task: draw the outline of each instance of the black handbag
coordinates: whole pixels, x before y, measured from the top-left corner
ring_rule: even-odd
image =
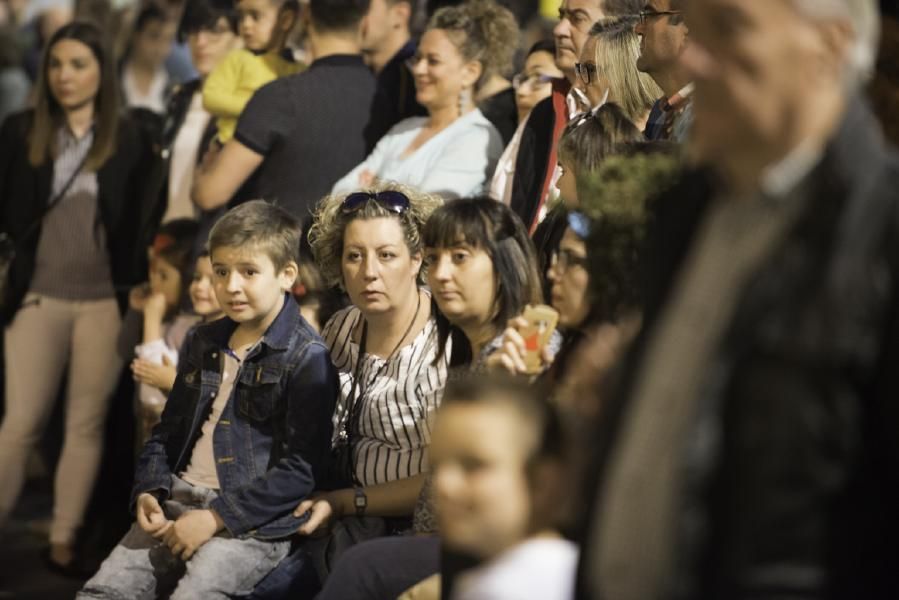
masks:
[[[47,204],[37,217],[24,230],[18,239],[14,239],[8,232],[0,232],[0,311],[6,311],[9,307],[11,290],[10,281],[10,271],[19,249],[20,245],[34,233],[47,215],[62,199],[71,187],[86,162],[89,151],[82,159],[62,188]]]

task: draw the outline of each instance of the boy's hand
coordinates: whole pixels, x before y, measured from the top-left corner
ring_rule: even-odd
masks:
[[[163,511],[156,498],[152,494],[144,493],[138,497],[137,504],[137,520],[139,525],[143,531],[156,538],[160,538],[169,529],[172,522],[167,519]]]
[[[294,517],[300,517],[308,511],[310,515],[308,520],[298,528],[297,533],[301,535],[310,535],[321,529],[328,527],[332,521],[341,518],[344,513],[344,505],[339,500],[339,494],[345,490],[336,491],[312,495],[298,504],[293,513]]]
[[[224,528],[224,523],[219,515],[214,510],[208,509],[188,511],[177,519],[165,534],[163,540],[170,549],[173,555],[177,556],[186,561],[204,544],[220,530]]]
[[[157,388],[164,392],[169,392],[172,388],[177,375],[176,367],[172,365],[172,361],[165,354],[161,357],[164,364],[160,365],[144,359],[134,359],[130,366],[135,380],[141,383],[149,385]]]

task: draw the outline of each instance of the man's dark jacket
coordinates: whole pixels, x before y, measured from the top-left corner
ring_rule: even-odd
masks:
[[[878,125],[863,102],[855,100],[810,178],[811,191],[799,219],[738,296],[737,308],[702,379],[694,438],[710,442],[682,453],[683,486],[677,513],[676,575],[662,598],[755,599],[795,598],[870,599],[899,598],[899,410],[899,160],[883,142]],[[648,281],[644,331],[623,369],[620,385],[606,407],[599,429],[594,482],[587,487],[596,519],[608,455],[616,442],[617,428],[632,392],[647,338],[651,335],[714,191],[707,174],[695,173],[655,205],[647,252]],[[599,598],[584,576],[597,567],[597,547],[583,547],[578,588],[579,598]]]

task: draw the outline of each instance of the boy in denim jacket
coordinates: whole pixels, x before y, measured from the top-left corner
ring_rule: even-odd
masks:
[[[300,227],[284,210],[259,200],[238,206],[224,215],[210,233],[209,248],[213,264],[215,292],[227,317],[198,327],[185,341],[175,383],[158,426],[140,456],[132,498],[138,520],[79,594],[78,598],[154,598],[173,589],[171,599],[222,598],[246,594],[286,556],[290,544],[288,539],[307,518],[292,516],[298,499],[310,495],[328,462],[332,417],[338,382],[326,346],[301,315],[289,292],[296,280]]]

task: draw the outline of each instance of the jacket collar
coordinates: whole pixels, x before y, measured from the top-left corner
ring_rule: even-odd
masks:
[[[278,315],[266,331],[260,342],[274,350],[287,350],[295,331],[300,327],[301,316],[298,305],[289,293],[285,293],[285,301]],[[238,324],[227,316],[205,326],[199,330],[206,339],[220,348],[226,348],[230,339]]]

